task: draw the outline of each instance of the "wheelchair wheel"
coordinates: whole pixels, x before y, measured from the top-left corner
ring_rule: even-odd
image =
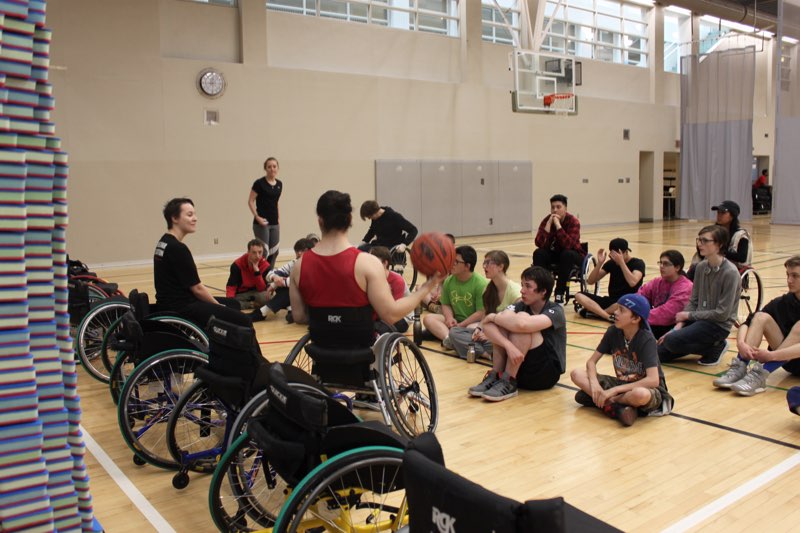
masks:
[[[205,332],[199,327],[193,323],[183,318],[169,315],[156,315],[148,318],[148,320],[156,320],[160,322],[168,323],[175,327],[180,331],[188,338],[196,342],[202,347],[202,351],[207,353],[209,349],[209,341]]]
[[[206,354],[192,350],[176,349],[155,354],[137,366],[123,386],[118,407],[118,423],[124,440],[131,450],[141,459],[155,466],[168,469],[176,469],[180,466],[172,459],[166,444],[166,424],[179,398],[194,380],[194,369],[209,362]]]
[[[225,448],[226,427],[229,413],[225,406],[209,389],[207,382],[195,381],[179,398],[169,418],[167,425],[167,448],[173,460],[181,466],[181,471],[188,470],[204,473],[211,473],[216,466],[219,457]]]
[[[309,374],[312,374],[313,361],[304,349],[305,345],[309,342],[311,334],[307,333],[299,339],[285,359],[284,363],[299,368]]]
[[[403,450],[396,448],[375,446],[359,448],[342,453],[322,463],[304,478],[290,495],[277,518],[273,532],[319,530],[336,530],[347,524],[347,530],[396,531],[407,524],[408,520],[405,492],[402,476],[402,464]]]
[[[438,399],[432,373],[421,351],[410,339],[400,334],[393,334],[386,340],[378,361],[381,392],[386,403],[389,414],[396,431],[410,438],[427,431],[433,432],[438,424]]]
[[[238,414],[232,425],[229,432],[227,445],[230,446],[245,432],[248,420],[262,413],[268,406],[268,395],[266,390],[262,390],[251,398]]]
[[[102,382],[108,382],[110,370],[105,368],[101,355],[101,348],[105,337],[112,325],[124,314],[131,309],[130,303],[119,301],[108,301],[99,304],[88,312],[78,327],[75,339],[75,350],[85,370],[94,378]]]
[[[113,403],[118,405],[122,389],[127,378],[131,375],[135,368],[136,363],[132,354],[121,352],[116,358],[111,372],[109,378],[109,389]]]
[[[220,531],[235,531],[240,532],[261,530],[272,526],[277,515],[285,500],[285,495],[289,489],[286,484],[275,472],[262,452],[245,432],[231,445],[222,457],[214,472],[209,489],[209,506],[214,523]]]
[[[763,285],[759,274],[754,269],[748,268],[741,273],[741,285],[742,289],[738,307],[737,327],[745,323],[749,316],[761,310],[763,299]]]
[[[400,252],[396,251],[394,246],[390,251],[390,259],[389,270],[397,273],[402,276],[408,285],[409,291],[414,291],[418,277],[418,272],[416,268],[409,259],[410,249],[407,247],[405,252]],[[409,264],[412,267],[409,269]]]

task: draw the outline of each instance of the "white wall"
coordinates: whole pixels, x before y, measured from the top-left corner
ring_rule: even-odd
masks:
[[[550,194],[565,193],[584,225],[638,221],[639,151],[651,151],[659,163],[678,137],[678,76],[639,68],[583,60],[583,86],[579,88],[579,115],[566,117],[519,114],[511,112],[511,74],[507,69],[507,46],[264,11],[262,0],[240,0],[243,19],[237,9],[173,0],[76,0],[48,4],[48,24],[53,30],[52,64],[62,69],[53,71],[57,131],[70,155],[70,254],[92,264],[150,260],[154,244],[165,226],[159,210],[170,197],[187,194],[195,200],[200,218],[199,231],[187,241],[196,256],[237,253],[251,236],[247,196],[252,180],[262,175],[261,163],[269,154],[280,159],[285,189],[281,204],[282,248],[289,251],[295,239],[317,229],[313,208],[319,194],[331,187],[350,192],[355,205],[374,197],[374,160],[394,158],[531,159],[534,171],[532,214],[535,224],[545,215]],[[195,88],[197,72],[210,65],[222,70],[229,86],[221,99],[207,100]],[[222,123],[213,127],[203,125],[203,109],[218,109]],[[356,219],[353,241],[362,236],[367,226]],[[622,141],[622,128],[631,129],[631,141]],[[660,83],[661,91],[652,91],[651,83]],[[659,204],[653,217],[660,218]]]

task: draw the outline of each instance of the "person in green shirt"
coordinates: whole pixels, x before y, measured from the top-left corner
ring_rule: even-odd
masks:
[[[481,321],[485,315],[483,303],[483,293],[489,281],[474,271],[477,260],[477,252],[470,246],[459,246],[456,250],[456,259],[449,276],[444,281],[441,294],[441,314],[426,314],[423,318],[423,324],[430,333],[442,342],[443,346],[448,349],[452,349],[452,344],[449,339],[449,330],[454,327],[462,327]]]

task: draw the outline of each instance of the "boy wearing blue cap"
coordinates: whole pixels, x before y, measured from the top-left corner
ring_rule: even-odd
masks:
[[[614,325],[608,328],[597,348],[586,364],[586,368],[576,368],[571,373],[571,379],[581,389],[575,396],[577,403],[586,406],[595,406],[601,409],[609,416],[617,419],[625,426],[633,425],[639,414],[661,416],[671,412],[674,401],[668,391],[658,356],[656,341],[647,322],[651,307],[645,297],[638,294],[625,294],[618,301],[619,306],[614,314]],[[596,366],[603,354],[611,354],[616,376],[598,374]]]

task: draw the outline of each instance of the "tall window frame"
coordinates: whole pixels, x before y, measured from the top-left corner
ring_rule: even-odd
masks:
[[[375,25],[390,28],[436,34],[452,37],[460,37],[460,25],[458,0],[266,0],[266,9],[271,10],[358,23]]]
[[[542,45],[543,51],[641,67],[648,67],[650,53],[648,28],[651,6],[639,3],[616,0],[565,0],[557,10],[558,1],[546,0],[544,25],[546,29],[551,18],[553,21],[545,35]]]
[[[481,0],[482,7],[481,14],[482,40],[498,44],[504,44],[513,45],[515,41],[519,43],[521,28],[521,13],[519,4],[520,0],[497,0],[497,6],[493,0]],[[511,25],[511,31],[507,26]]]

